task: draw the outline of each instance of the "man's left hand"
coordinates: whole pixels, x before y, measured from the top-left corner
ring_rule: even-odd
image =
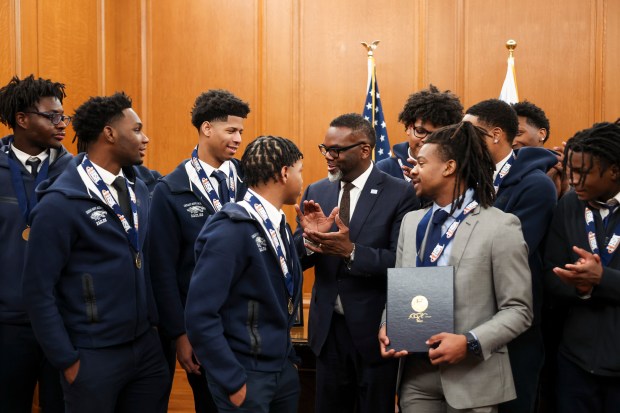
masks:
[[[466,357],[467,351],[467,339],[465,335],[454,334],[442,332],[429,338],[426,343],[430,348],[428,354],[432,365],[447,364],[455,364],[460,362]]]
[[[600,284],[603,272],[603,268],[599,254],[593,254],[577,246],[573,246],[573,250],[580,258],[573,264],[566,264],[564,268],[556,267],[552,271],[565,282],[576,287],[580,292],[585,293],[589,291],[593,287]]]
[[[338,228],[338,232],[320,232],[312,230],[308,228],[304,230],[304,236],[314,244],[306,244],[306,248],[316,253],[338,256],[345,258],[349,257],[353,249],[353,244],[349,238],[349,229],[342,221],[337,213],[335,215],[335,221]]]

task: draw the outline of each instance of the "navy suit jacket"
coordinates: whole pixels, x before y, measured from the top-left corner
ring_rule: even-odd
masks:
[[[318,356],[327,337],[336,298],[339,293],[344,310],[347,325],[358,350],[367,361],[377,361],[381,359],[378,345],[377,334],[386,299],[387,268],[394,267],[398,237],[402,218],[407,212],[419,208],[419,202],[411,184],[387,175],[374,167],[362,191],[350,220],[350,239],[356,246],[354,261],[349,270],[343,258],[316,253],[308,255],[303,244],[303,230],[299,225],[295,234],[295,241],[304,269],[315,266],[315,281],[312,292],[309,320],[309,343],[314,353]],[[301,203],[302,210],[304,200],[313,200],[319,203],[327,215],[338,205],[340,182],[331,182],[326,178],[307,187]],[[335,223],[331,231],[338,231]]]

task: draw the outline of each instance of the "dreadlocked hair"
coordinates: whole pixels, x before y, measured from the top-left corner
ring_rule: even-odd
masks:
[[[600,176],[612,165],[620,166],[620,118],[613,123],[608,122],[596,123],[590,128],[579,131],[572,138],[567,141],[564,153],[564,157],[563,166],[565,171],[568,169],[572,183],[572,169],[566,166],[572,164],[572,157],[574,152],[587,153],[591,155],[588,166],[581,172],[579,181],[575,185],[582,185],[588,173],[593,168],[594,158],[598,159],[600,167]]]
[[[299,160],[303,158],[303,155],[295,144],[286,138],[274,136],[260,136],[250,143],[245,150],[241,160],[241,165],[245,178],[245,182],[249,187],[256,186],[262,183],[265,184],[272,180],[277,181],[281,170],[285,166],[292,166]]]
[[[459,200],[452,207],[451,213],[462,206],[464,199],[459,193],[463,182],[466,187],[474,190],[474,196],[481,206],[488,207],[493,205],[495,198],[495,190],[493,184],[493,176],[495,165],[489,152],[485,140],[485,131],[469,122],[465,121],[436,130],[426,138],[425,144],[436,144],[439,154],[444,162],[451,159],[456,162],[456,180],[452,199]]]
[[[216,121],[226,121],[228,116],[234,116],[246,118],[250,110],[249,104],[238,98],[230,92],[225,90],[215,89],[203,93],[197,97],[191,112],[191,120],[193,125],[199,130],[201,126],[205,121],[209,122]]]
[[[463,117],[463,108],[458,97],[448,90],[442,92],[435,86],[430,84],[428,89],[424,89],[410,95],[405,104],[402,111],[399,115],[398,121],[407,127],[415,123],[416,119],[420,119],[424,122],[429,122],[438,127],[446,126],[460,122]]]
[[[132,107],[132,99],[123,92],[118,92],[110,96],[105,96],[91,97],[76,109],[73,119],[73,128],[76,134],[78,141],[78,152],[84,152],[88,144],[97,140],[105,126],[118,119],[124,117],[123,111]]]
[[[11,79],[9,83],[0,89],[0,120],[4,125],[8,125],[11,129],[15,129],[16,123],[16,113],[35,109],[37,104],[41,98],[48,97],[56,97],[61,103],[66,96],[64,83],[53,82],[48,79],[39,78],[35,79],[33,74],[21,80],[16,75]]]

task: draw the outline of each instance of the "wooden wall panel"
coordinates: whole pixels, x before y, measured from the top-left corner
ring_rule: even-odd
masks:
[[[481,100],[498,96],[505,75],[507,51],[504,46],[506,40],[512,38],[519,42],[515,54],[519,96],[521,100],[528,99],[544,109],[551,121],[551,143],[557,143],[571,136],[574,131],[590,125],[594,121],[593,104],[595,75],[594,71],[596,23],[596,1],[555,1],[540,2],[533,0],[514,2],[506,0],[493,2],[492,8],[487,0],[472,0],[464,3],[464,29],[465,65],[463,102],[466,107]]]
[[[16,64],[16,47],[17,49],[15,30],[15,12],[13,0],[0,0],[0,84],[5,85],[17,71]],[[0,138],[10,133],[10,129],[6,127],[0,123]]]
[[[605,1],[604,25],[603,62],[602,74],[603,73],[602,91],[603,97],[603,110],[601,120],[614,121],[620,117],[620,55],[618,52],[618,42],[620,38],[620,1],[612,0]]]
[[[148,38],[148,102],[147,131],[151,140],[150,149],[150,166],[164,173],[171,171],[181,160],[189,156],[197,138],[197,133],[190,121],[190,112],[196,97],[202,92],[212,88],[225,88],[249,102],[252,110],[246,123],[244,135],[246,140],[256,135],[256,119],[261,116],[258,101],[258,69],[257,52],[258,32],[257,21],[260,2],[249,2],[242,0],[183,1],[183,8],[176,2],[149,1]]]

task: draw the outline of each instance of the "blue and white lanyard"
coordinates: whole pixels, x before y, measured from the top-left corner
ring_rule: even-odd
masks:
[[[445,249],[453,239],[458,227],[468,214],[474,210],[478,205],[478,201],[474,200],[469,203],[441,237],[437,245],[432,250],[429,256],[430,263],[435,263],[440,257]],[[416,235],[417,257],[417,262],[416,266],[421,266],[424,260],[420,258],[421,245],[427,228],[430,222],[432,215],[432,207],[429,210],[418,224]]]
[[[195,170],[202,185],[210,200],[216,212],[220,210],[223,206],[216,191],[210,181],[205,171],[200,164],[198,156],[198,147],[195,147],[192,153],[191,159],[191,163]],[[227,179],[229,192],[230,202],[235,202],[235,192],[236,183],[233,163],[230,161],[229,175]]]
[[[289,296],[292,297],[294,290],[294,283],[293,278],[289,270],[278,235],[278,231],[276,231],[274,226],[260,200],[249,191],[244,195],[244,200],[257,212],[261,219],[270,236],[278,257],[285,283]],[[282,242],[286,242],[283,239]]]
[[[138,230],[139,226],[138,219],[137,206],[135,194],[131,186],[127,185],[127,179],[125,179],[125,183],[127,186],[130,197],[130,203],[134,225],[132,227],[124,215],[119,205],[112,195],[109,188],[100,176],[95,167],[89,159],[87,155],[85,155],[83,160],[81,166],[97,188],[104,201],[114,212],[118,217],[125,231],[128,240],[137,253],[139,252],[138,237]]]
[[[607,244],[600,253],[597,242],[594,215],[591,209],[586,206],[585,209],[585,224],[587,236],[592,253],[597,254],[601,257],[602,262],[604,266],[608,266],[620,242],[620,222],[618,222],[612,236]]]

